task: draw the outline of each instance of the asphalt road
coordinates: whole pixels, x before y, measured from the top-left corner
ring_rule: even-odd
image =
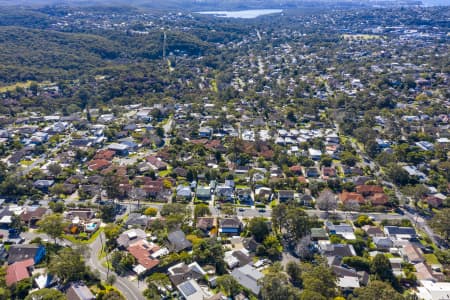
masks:
[[[113,285],[120,291],[127,300],[146,300],[142,293],[136,285],[136,284],[132,282],[126,278],[119,276],[110,270],[110,274],[114,274],[116,276],[116,280]],[[98,254],[102,247],[100,235],[90,244],[90,254],[87,260],[87,264],[94,270],[98,270],[100,274],[102,280],[107,280],[107,268],[102,265],[101,260],[98,259]],[[105,242],[105,237],[102,231],[101,235]]]

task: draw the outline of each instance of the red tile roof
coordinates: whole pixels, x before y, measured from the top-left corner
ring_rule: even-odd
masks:
[[[343,191],[339,196],[340,201],[345,204],[346,203],[351,201],[355,201],[359,203],[359,204],[363,204],[364,202],[364,198],[361,194],[353,192],[349,192]]]
[[[95,154],[94,159],[99,159],[112,160],[114,156],[116,153],[115,151],[106,149],[102,149],[104,150],[100,150]]]
[[[301,175],[302,171],[302,167],[298,165],[293,165],[295,166],[292,166],[289,168],[291,172],[298,173],[300,173]]]
[[[374,205],[386,205],[388,202],[389,198],[386,194],[382,193],[376,193],[372,196],[371,196],[368,198],[370,202]]]
[[[381,186],[373,185],[358,185],[360,186],[356,186],[356,192],[363,194],[368,195],[376,193],[382,193],[384,192],[382,187]]]
[[[88,169],[93,171],[100,170],[101,170],[111,165],[111,162],[107,160],[103,159],[95,159],[88,162]]]
[[[33,258],[22,261],[13,263],[7,267],[6,275],[5,279],[6,283],[7,286],[11,286],[19,281],[30,277],[30,272],[29,274],[28,268],[34,265],[34,259],[31,259]]]
[[[156,245],[150,243],[145,240],[141,240],[131,245],[127,249],[129,253],[135,257],[139,264],[146,268],[148,270],[149,270],[153,268],[159,264],[159,260],[157,259],[153,259],[149,256],[160,249],[160,247]]]

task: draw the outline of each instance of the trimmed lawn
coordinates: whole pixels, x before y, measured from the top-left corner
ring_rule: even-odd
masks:
[[[424,254],[424,256],[428,265],[440,264],[437,258],[434,254]]]
[[[69,235],[63,235],[63,239],[64,238],[68,240],[73,243],[87,244],[91,244],[99,235],[103,230],[103,228],[99,228],[88,240],[79,240],[74,237],[75,236]]]

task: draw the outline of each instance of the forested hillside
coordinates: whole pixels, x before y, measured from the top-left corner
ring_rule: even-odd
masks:
[[[21,27],[8,27],[0,27],[0,82],[5,83],[30,80],[40,81],[47,80],[72,79],[81,74],[85,74],[94,68],[107,66],[113,64],[121,64],[130,62],[137,59],[153,59],[162,57],[163,39],[163,31],[155,30],[146,35],[136,36],[131,36],[124,33],[119,33],[87,34],[58,32],[50,30],[33,29]],[[210,49],[209,44],[190,34],[171,31],[167,33],[166,52],[177,51],[190,55],[198,55]]]

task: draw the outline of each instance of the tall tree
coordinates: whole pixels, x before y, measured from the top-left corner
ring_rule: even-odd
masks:
[[[355,288],[354,295],[349,299],[354,300],[378,299],[400,300],[404,300],[403,296],[393,289],[387,282],[380,281],[375,280],[370,282],[368,286],[356,289]]]
[[[242,288],[237,280],[232,276],[228,274],[217,277],[217,285],[220,289],[222,291],[227,295],[231,297],[233,297],[237,295],[242,289]]]
[[[430,222],[430,224],[434,230],[444,238],[447,242],[450,241],[450,208],[445,208],[436,212],[436,214],[435,214]]]
[[[328,212],[337,208],[337,201],[336,196],[331,190],[327,189],[326,189],[321,192],[316,200],[317,206],[319,209],[327,211],[326,212],[328,218]]]
[[[62,248],[57,254],[52,256],[48,269],[48,272],[57,276],[64,283],[83,279],[87,272],[86,266],[83,258],[82,253],[79,249],[73,248]]]
[[[50,214],[46,216],[37,223],[38,226],[41,231],[47,234],[52,238],[54,239],[54,243],[56,243],[58,238],[62,237],[62,236],[67,225],[62,215],[63,214]]]
[[[251,219],[248,225],[248,229],[255,239],[259,243],[263,242],[265,238],[269,235],[270,231],[270,229],[266,219],[262,217],[257,217]]]
[[[371,268],[371,273],[375,274],[376,278],[377,278],[382,281],[386,281],[390,283],[396,290],[400,289],[399,283],[396,277],[394,276],[391,265],[387,257],[383,254],[377,254],[373,259],[370,266]]]
[[[301,276],[304,288],[304,292],[308,291],[322,295],[326,299],[331,299],[337,295],[336,282],[336,278],[332,271],[327,267],[325,263],[322,263],[318,265],[302,264],[303,271]]]
[[[288,275],[284,272],[283,272],[281,268],[271,267],[266,275],[259,281],[261,288],[260,295],[263,300],[279,299],[283,299],[292,300],[299,299],[300,293],[298,289],[291,285]]]

